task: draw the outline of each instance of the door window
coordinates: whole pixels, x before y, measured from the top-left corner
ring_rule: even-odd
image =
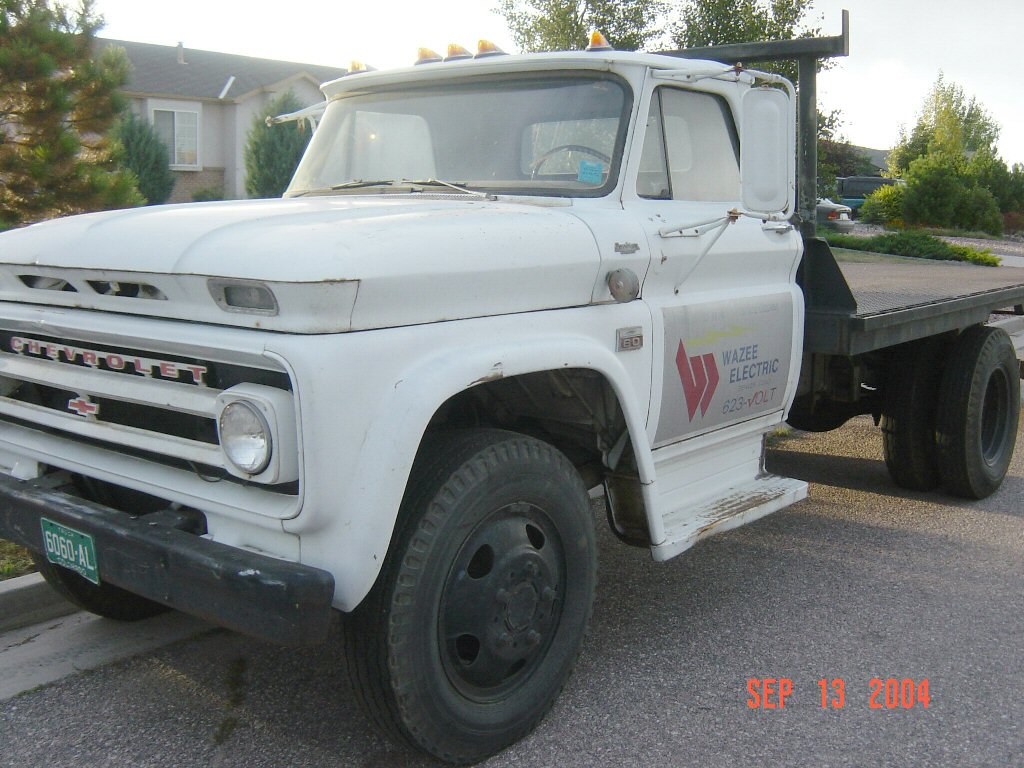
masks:
[[[724,99],[715,95],[664,87],[656,90],[649,114],[637,185],[637,195],[649,198],[700,201],[734,201],[740,199],[739,148],[734,122]]]

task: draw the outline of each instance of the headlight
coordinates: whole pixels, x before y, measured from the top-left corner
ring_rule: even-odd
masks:
[[[270,429],[265,418],[251,405],[243,401],[232,401],[222,409],[219,419],[219,427],[221,447],[228,459],[243,472],[252,475],[257,475],[264,471],[269,465],[273,449]]]

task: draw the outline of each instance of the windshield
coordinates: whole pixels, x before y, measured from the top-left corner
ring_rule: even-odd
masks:
[[[416,181],[431,185],[431,191],[458,192],[438,181],[472,190],[518,194],[593,196],[605,195],[615,184],[624,136],[629,98],[625,84],[609,76],[568,74],[560,76],[506,77],[431,85],[419,84],[345,95],[330,102],[285,196],[314,193],[408,192]]]

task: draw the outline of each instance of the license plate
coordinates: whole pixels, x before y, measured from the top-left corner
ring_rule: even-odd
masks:
[[[96,585],[100,585],[95,545],[92,536],[67,527],[47,519],[41,518],[44,547],[48,561],[78,574]]]

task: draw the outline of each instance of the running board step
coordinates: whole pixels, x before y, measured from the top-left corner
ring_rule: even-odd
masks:
[[[712,535],[739,527],[806,498],[808,485],[805,481],[765,474],[744,485],[733,488],[724,495],[700,505],[672,511],[664,516],[665,541],[652,547],[652,555],[657,562],[667,560],[681,553],[699,541]]]

